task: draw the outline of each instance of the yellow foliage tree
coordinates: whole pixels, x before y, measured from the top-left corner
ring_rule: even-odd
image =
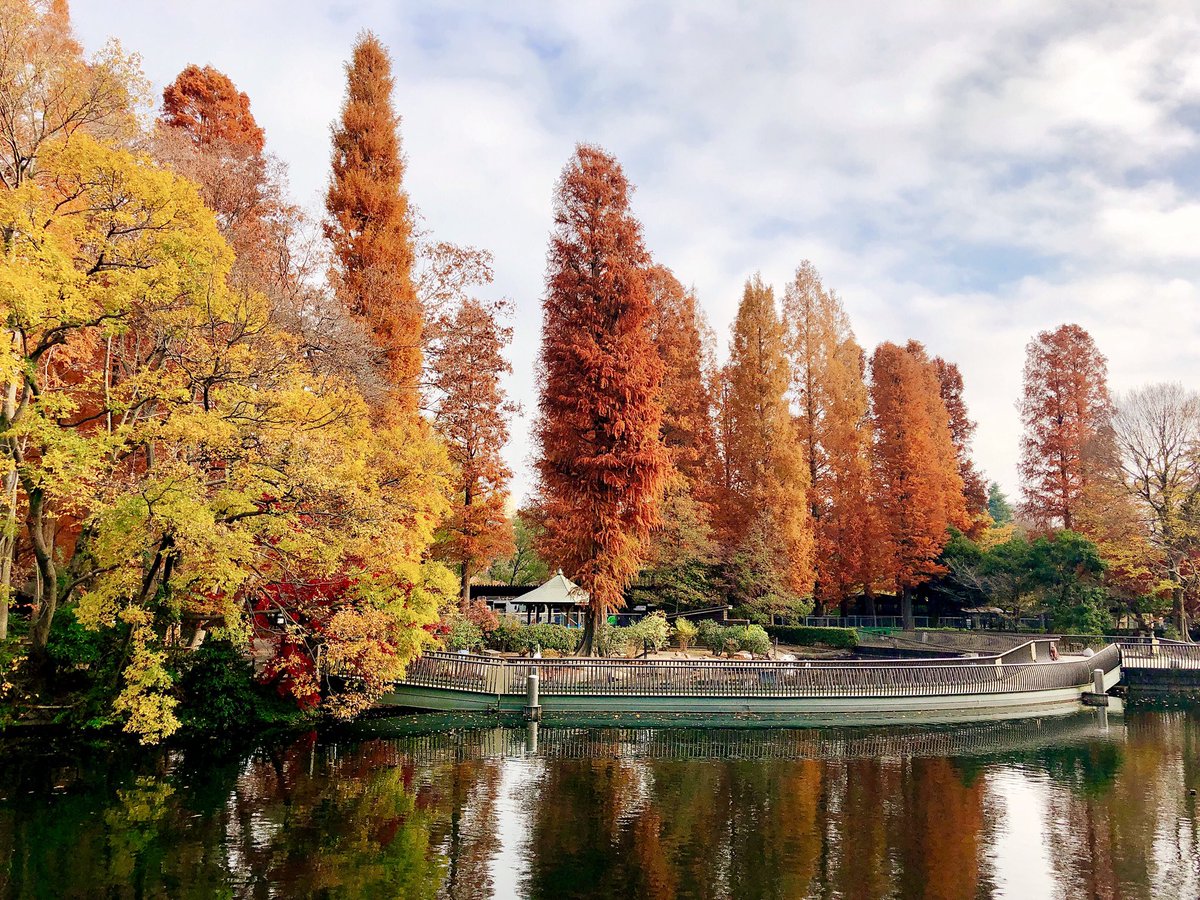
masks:
[[[448,571],[422,561],[447,510],[449,461],[424,424],[403,419],[373,427],[364,401],[348,380],[307,370],[293,338],[272,326],[269,306],[260,294],[233,291],[226,282],[233,258],[193,185],[124,150],[78,134],[42,149],[38,174],[0,196],[0,310],[14,339],[0,366],[14,401],[0,418],[0,442],[15,461],[21,489],[20,517],[34,555],[32,656],[44,652],[55,610],[68,602],[87,628],[127,630],[132,648],[115,711],[130,729],[154,740],[177,728],[164,660],[183,639],[182,625],[215,626],[243,639],[248,634],[247,601],[261,611],[272,586],[339,577],[346,589],[314,609],[287,609],[287,633],[310,650],[315,683],[330,674],[367,675],[353,699],[340,698],[333,708],[352,712],[377,695],[419,649],[442,592],[454,587]]]

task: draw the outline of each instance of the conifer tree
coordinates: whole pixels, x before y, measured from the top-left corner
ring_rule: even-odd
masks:
[[[844,603],[862,579],[863,528],[868,518],[867,393],[863,377],[862,351],[854,340],[849,321],[837,295],[825,288],[812,262],[803,261],[785,292],[783,305],[796,429],[810,473],[809,501],[816,543],[816,597],[824,603]]]
[[[446,328],[433,371],[432,386],[437,399],[434,426],[445,441],[457,474],[452,512],[437,550],[439,557],[459,567],[461,607],[468,606],[471,578],[489,567],[497,559],[513,550],[512,527],[507,518],[508,482],[512,475],[501,454],[508,439],[507,417],[514,409],[506,400],[500,378],[512,369],[502,352],[511,340],[512,328],[502,327],[495,312],[478,300],[468,299],[458,307]]]
[[[911,341],[904,347],[885,342],[876,349],[871,362],[871,399],[874,440],[874,483],[881,527],[883,575],[893,583],[900,598],[905,629],[913,628],[913,589],[944,570],[937,560],[949,536],[947,526],[965,527],[965,509],[957,456],[936,372],[920,343]]]
[[[655,599],[678,608],[711,602],[711,569],[717,554],[712,532],[713,468],[716,458],[716,441],[713,427],[710,388],[705,377],[706,365],[711,356],[710,331],[692,291],[686,290],[669,269],[656,265],[647,270],[647,281],[653,305],[651,332],[655,347],[664,369],[659,401],[662,408],[661,436],[671,464],[665,483],[660,526],[654,530],[647,555],[647,568],[638,583],[655,589]]]
[[[164,91],[162,112],[153,147],[157,158],[200,186],[202,200],[216,215],[218,227],[234,252],[232,279],[236,286],[264,292],[276,302],[294,288],[294,272],[288,272],[288,241],[298,213],[282,200],[286,190],[280,176],[271,174],[264,152],[265,135],[252,114],[248,95],[239,91],[227,75],[211,67],[187,66]]]
[[[964,386],[962,376],[958,366],[935,356],[932,362],[939,381],[940,394],[947,411],[952,439],[957,453],[960,475],[963,481],[964,501],[968,516],[968,536],[976,539],[987,525],[988,492],[984,480],[976,468],[971,455],[971,441],[977,425],[969,416],[964,397]]]
[[[401,409],[415,411],[418,403],[418,382],[421,370],[422,312],[413,279],[413,234],[408,198],[403,186],[404,165],[398,133],[399,120],[392,103],[393,80],[390,59],[379,39],[367,31],[356,41],[351,62],[346,66],[348,89],[339,120],[333,130],[332,176],[325,204],[329,215],[324,231],[333,246],[335,290],[344,305],[370,327],[376,344],[386,359],[386,375],[394,390],[392,399]]]
[[[562,172],[555,200],[555,226],[550,241],[541,356],[539,415],[536,427],[540,503],[544,524],[543,554],[566,569],[590,596],[581,651],[589,655],[595,648],[595,637],[607,614],[623,605],[623,592],[642,565],[649,532],[658,520],[658,504],[669,461],[660,438],[661,409],[657,400],[663,369],[652,344],[649,327],[652,307],[644,273],[649,259],[642,241],[641,227],[628,208],[629,185],[616,159],[597,147],[581,144]]]
[[[1110,433],[1111,403],[1107,386],[1107,364],[1088,332],[1076,324],[1065,324],[1052,331],[1041,332],[1028,346],[1024,376],[1024,393],[1021,410],[1024,427],[1020,471],[1023,481],[1024,511],[1036,524],[1079,530],[1082,518],[1087,518],[1088,489],[1097,485],[1101,472],[1112,467]]]
[[[244,148],[256,154],[263,152],[265,139],[263,130],[252,115],[248,95],[239,91],[227,75],[210,66],[188,65],[164,91],[162,117],[165,125],[183,130],[199,147],[222,141]]]
[[[848,337],[835,350],[826,377],[829,402],[823,430],[825,469],[820,480],[822,511],[815,525],[817,540],[817,597],[825,604],[840,604],[843,616],[849,612],[849,602],[861,588],[870,598],[874,587],[873,550],[878,543],[877,511],[872,501],[871,445],[872,437],[863,352],[852,336]]]
[[[719,522],[727,559],[753,559],[757,569],[768,559],[776,577],[769,582],[784,585],[794,600],[786,605],[798,609],[794,599],[810,595],[813,585],[813,534],[808,502],[809,477],[802,447],[798,441],[788,404],[789,369],[785,352],[785,331],[776,311],[773,290],[757,275],[747,281],[735,323],[727,372],[727,395],[724,399],[723,449],[729,474],[727,488],[722,493]],[[751,605],[760,598],[747,598]],[[760,578],[771,573],[757,572]]]

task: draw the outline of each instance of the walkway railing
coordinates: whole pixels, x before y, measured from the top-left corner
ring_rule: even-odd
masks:
[[[1159,642],[1152,644],[1148,642],[1130,643],[1122,642],[1120,646],[1123,667],[1131,669],[1200,669],[1200,645],[1194,644],[1170,642]]]
[[[870,630],[904,630],[904,619],[900,616],[887,616],[851,615],[849,616],[808,616],[801,619],[801,624],[812,627],[840,627]],[[913,616],[913,626],[917,629],[927,629],[932,627],[987,631],[992,629],[983,628],[983,623],[993,617],[987,613],[958,616]],[[1030,632],[1044,631],[1045,621],[1039,617],[1023,617],[1015,621],[1017,626]]]
[[[410,665],[403,684],[495,695],[524,695],[526,676],[536,670],[542,695],[598,696],[777,697],[908,697],[961,694],[987,694],[1041,691],[1090,685],[1094,668],[1108,672],[1120,664],[1120,650],[1111,645],[1089,659],[1048,662],[1008,662],[1000,655],[969,660],[937,661],[921,665],[866,662],[847,663],[713,660],[502,659],[428,652]]]

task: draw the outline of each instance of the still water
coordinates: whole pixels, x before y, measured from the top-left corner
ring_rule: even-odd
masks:
[[[0,894],[16,897],[617,897],[1072,898],[1200,898],[1200,709],[1130,709],[1104,726],[1094,712],[1019,722],[904,728],[752,728],[616,727],[612,724],[498,727],[487,720],[392,720],[337,734],[297,736],[238,750],[210,745],[152,753],[18,744],[0,748]]]

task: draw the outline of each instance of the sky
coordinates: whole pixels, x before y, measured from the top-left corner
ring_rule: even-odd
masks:
[[[696,291],[724,352],[744,280],[758,270],[779,294],[799,263],[809,258],[841,297],[862,345],[915,339],[962,368],[968,407],[978,424],[973,453],[982,470],[1015,497],[1021,427],[1018,408],[1026,343],[1040,331],[1071,321],[1088,329],[1109,361],[1110,387],[1118,393],[1154,380],[1200,384],[1200,4],[1185,2],[837,2],[441,2],[266,0],[73,0],[72,17],[84,46],[96,50],[111,36],[138,54],[157,93],[187,64],[213,64],[246,92],[272,152],[288,165],[293,198],[319,214],[329,166],[329,132],[344,92],[343,64],[359,31],[371,28],[392,51],[409,194],[436,238],[489,249],[495,256],[495,283],[485,292],[514,302],[511,395],[524,406],[507,451],[518,497],[531,488],[529,423],[537,402],[535,371],[554,185],[576,142],[599,143],[618,158],[636,189],[631,201],[653,255]]]

